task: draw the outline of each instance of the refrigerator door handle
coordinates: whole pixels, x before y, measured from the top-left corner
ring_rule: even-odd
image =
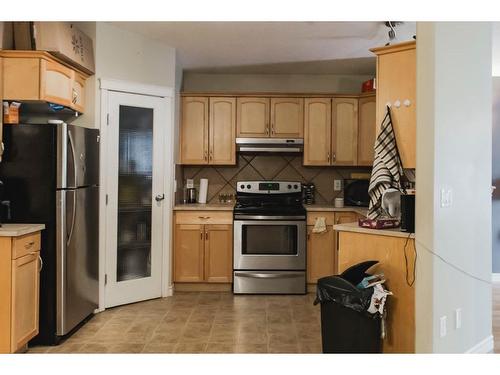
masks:
[[[66,215],[67,191],[61,190],[57,192],[57,216],[56,237],[57,235],[56,246],[57,251],[56,260],[56,265],[57,269],[56,274],[56,335],[63,335],[64,330],[66,295],[66,266],[67,234]]]
[[[73,139],[72,134],[70,129],[69,128],[67,132],[68,134],[69,144],[71,149],[73,161],[73,169],[74,167],[73,173],[74,179],[74,183],[73,187],[76,188],[77,188],[77,164],[75,151]]]
[[[76,212],[77,208],[76,209],[77,201],[77,196],[76,191],[72,191],[73,195],[73,205],[72,212],[71,225],[67,239],[67,240],[66,244],[69,246],[73,234],[75,223],[76,216]]]

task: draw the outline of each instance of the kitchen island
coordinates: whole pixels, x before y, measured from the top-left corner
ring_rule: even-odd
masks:
[[[387,299],[387,336],[383,343],[383,353],[415,353],[415,267],[416,253],[413,233],[406,233],[396,229],[371,229],[359,227],[357,223],[346,223],[332,226],[337,234],[337,246],[338,274],[355,264],[369,260],[377,260],[379,263],[371,268],[368,272],[372,274],[384,273],[386,281],[385,287],[395,294]]]

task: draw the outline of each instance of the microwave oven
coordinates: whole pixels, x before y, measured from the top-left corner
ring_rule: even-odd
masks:
[[[367,207],[369,206],[369,194],[368,196],[369,180],[367,179],[344,179],[344,206]]]

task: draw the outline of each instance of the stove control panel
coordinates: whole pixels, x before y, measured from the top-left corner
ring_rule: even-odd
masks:
[[[301,182],[295,181],[238,181],[236,187],[237,192],[243,193],[266,194],[278,194],[295,193],[299,193],[302,191],[302,187]]]

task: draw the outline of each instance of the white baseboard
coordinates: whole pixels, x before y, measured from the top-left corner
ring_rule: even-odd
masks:
[[[492,282],[496,283],[500,283],[500,273],[492,273]]]
[[[493,335],[490,335],[478,343],[468,350],[467,349],[466,353],[474,354],[478,354],[493,353],[494,347],[494,340]]]
[[[173,284],[171,285],[169,285],[168,289],[167,296],[173,296],[174,292],[174,288]]]

